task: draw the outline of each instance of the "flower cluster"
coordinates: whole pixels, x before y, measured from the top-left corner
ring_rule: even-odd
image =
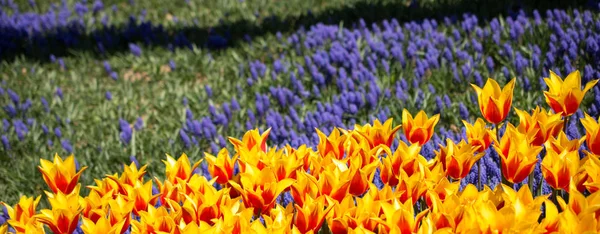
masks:
[[[420,153],[424,144],[430,141],[439,119],[438,115],[430,117],[422,111],[414,116],[407,110],[402,111],[402,126],[394,126],[392,119],[347,129],[337,128],[327,135],[317,130],[319,141],[315,149],[305,146],[268,146],[269,131],[249,130],[242,139],[228,138],[234,149],[233,155],[226,147],[214,154],[205,153],[205,170],[198,169],[202,161],[192,163],[184,153],[177,160],[168,155],[164,162],[166,179],[146,179],[146,167],[135,164],[124,165],[122,173],[109,175],[88,186],[89,194],[81,197],[79,179],[86,167],[77,168],[74,156],[63,159],[56,155],[53,162],[41,159],[39,169],[51,191],[45,192],[51,208],[36,211],[41,197],[23,197],[14,207],[4,203],[8,220],[0,230],[21,233],[42,233],[45,225],[55,233],[192,233],[207,232],[230,233],[316,233],[324,229],[334,233],[486,233],[513,232],[542,233],[583,233],[600,231],[600,151],[598,139],[600,124],[587,114],[581,121],[587,132],[586,137],[569,139],[561,126],[568,121],[571,105],[578,107],[583,96],[598,80],[591,81],[581,90],[581,78],[576,70],[564,80],[554,74],[546,79],[549,89],[545,94],[552,111],[547,111],[538,107],[531,113],[516,109],[521,121],[517,127],[508,122],[503,134],[498,133],[498,124],[504,121],[511,108],[513,80],[503,88],[491,78],[483,88],[474,85],[484,119],[497,126],[493,131],[482,118],[471,124],[464,120],[468,139],[457,142],[449,139],[435,151],[435,157],[428,159]],[[461,186],[461,182],[492,146],[499,155],[503,184],[493,186],[482,176],[480,162],[478,183]],[[541,165],[543,182],[552,188],[551,195],[533,187],[533,180],[526,186],[515,186],[532,175],[537,164]],[[392,141],[402,127],[406,139],[393,148]],[[580,158],[579,149],[584,142],[589,146],[584,158]]]

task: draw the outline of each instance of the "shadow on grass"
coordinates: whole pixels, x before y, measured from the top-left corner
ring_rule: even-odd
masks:
[[[342,21],[346,25],[351,25],[362,19],[369,25],[373,22],[394,18],[401,22],[422,20],[428,18],[432,18],[440,20],[447,16],[459,20],[465,12],[477,15],[481,22],[501,14],[510,15],[522,10],[530,14],[534,9],[538,9],[543,15],[544,10],[559,8],[563,9],[574,8],[597,9],[598,0],[574,0],[570,1],[558,0],[436,0],[436,3],[407,4],[403,1],[388,2],[380,1],[373,3],[361,2],[356,4],[333,9],[329,9],[316,13],[307,12],[295,17],[281,18],[275,17],[263,18],[260,23],[242,20],[210,28],[192,27],[180,27],[166,28],[162,25],[149,22],[139,22],[133,17],[128,23],[110,26],[88,32],[81,26],[74,22],[49,34],[31,35],[17,27],[8,27],[0,28],[0,60],[11,61],[17,57],[21,57],[43,63],[50,61],[50,56],[63,57],[82,52],[101,58],[118,53],[129,52],[129,43],[142,44],[149,47],[162,47],[167,48],[196,46],[213,50],[217,50],[243,43],[253,37],[280,32],[284,33],[294,31],[303,26],[307,27],[316,23],[337,24]]]

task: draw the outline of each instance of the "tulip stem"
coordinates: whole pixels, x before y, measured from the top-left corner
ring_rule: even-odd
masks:
[[[569,116],[565,116],[564,118],[563,125],[563,131],[566,135],[567,133],[567,129],[569,118]]]
[[[533,172],[529,174],[528,179],[528,185],[530,192],[534,193],[533,187],[534,181],[534,172]]]
[[[504,184],[505,179],[502,172],[501,158],[499,156],[497,162],[498,168],[500,172],[500,175],[502,179],[502,180]],[[498,124],[494,124],[496,135],[496,141],[499,145],[500,143],[500,137],[499,130],[499,126]]]
[[[483,189],[482,186],[482,182],[481,173],[482,175],[481,169],[482,171],[481,164],[481,159],[479,159],[477,164],[478,170],[478,186],[477,186],[480,191],[484,190]]]

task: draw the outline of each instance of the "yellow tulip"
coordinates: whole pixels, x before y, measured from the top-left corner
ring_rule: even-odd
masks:
[[[430,140],[433,134],[435,125],[438,123],[440,116],[438,113],[430,118],[428,118],[426,113],[422,109],[414,118],[405,108],[402,113],[402,126],[404,130],[405,135],[408,141],[414,144],[419,143],[417,144],[423,145]]]
[[[258,129],[254,129],[256,130],[251,130],[247,132],[243,136],[242,140],[235,139],[230,137],[229,140],[234,146],[238,152],[241,148],[245,149],[250,150],[256,149],[263,152],[267,152],[267,146],[266,142],[268,138],[271,129],[267,129],[266,131],[261,134],[259,133]]]
[[[542,148],[541,146],[534,146],[527,140],[527,136],[517,130],[513,125],[509,123],[506,129],[505,134],[501,139],[499,144],[493,144],[501,160],[501,166],[502,176],[508,181],[512,183],[518,183],[524,180],[531,173],[532,173],[538,160],[537,155],[541,152]]]
[[[586,131],[586,140],[588,148],[593,154],[600,155],[600,124],[592,117],[585,113],[585,118],[580,119],[581,123],[584,127]]]
[[[483,88],[478,87],[477,85],[471,84],[471,85],[475,90],[478,97],[478,101],[481,112],[484,118],[489,122],[494,124],[498,124],[504,120],[507,116],[510,110],[512,104],[513,92],[515,84],[515,77],[507,84],[501,89],[498,83],[493,78],[489,78]]]
[[[95,222],[91,220],[84,217],[82,221],[81,230],[86,234],[118,234],[122,233],[123,227],[125,220],[123,220],[115,225],[111,225],[109,221],[106,217],[102,217],[100,218]]]
[[[385,145],[390,147],[394,138],[395,133],[399,130],[401,126],[397,126],[392,128],[393,119],[387,119],[382,125],[379,120],[375,120],[372,126],[369,124],[363,125],[365,126],[355,125],[354,131],[365,137],[368,141],[371,147],[375,147],[381,144]]]
[[[194,171],[198,166],[202,160],[196,162],[192,166],[186,154],[184,153],[176,160],[167,154],[167,160],[163,160],[166,170],[166,176],[168,180],[172,183],[176,184],[178,182],[176,178],[182,179],[185,183],[191,176]]]
[[[463,140],[456,145],[451,139],[447,139],[447,144],[448,152],[452,152],[446,156],[446,171],[449,176],[455,179],[461,179],[467,176],[470,171],[472,167],[485,153],[481,152],[477,153],[478,146],[477,148],[467,143]]]
[[[47,209],[41,210],[41,213],[35,216],[39,222],[46,224],[51,229],[53,233],[60,234],[71,234],[77,228],[81,210],[80,206],[79,185],[77,185],[70,194],[65,194],[59,191],[59,192],[55,194],[47,192],[46,193],[52,209]]]
[[[28,233],[33,231],[36,232],[43,232],[42,226],[38,223],[36,221],[34,217],[36,214],[36,208],[39,203],[41,196],[36,197],[35,199],[32,197],[22,196],[17,204],[13,207],[9,206],[10,205],[4,203],[0,203],[0,204],[5,206],[7,213],[6,215],[10,218],[6,221],[18,233]]]
[[[40,159],[40,166],[38,166],[39,171],[41,172],[46,183],[54,193],[61,192],[67,194],[71,193],[77,184],[81,174],[87,167],[83,167],[78,171],[76,171],[75,159],[72,154],[63,161],[58,154],[55,154],[53,162],[44,159]]]
[[[593,80],[587,83],[583,89],[581,89],[581,77],[580,72],[577,70],[568,75],[564,80],[552,71],[550,71],[550,78],[543,78],[549,89],[548,91],[544,91],[546,101],[555,113],[560,113],[564,116],[570,116],[576,112],[586,93],[595,86],[598,80]]]
[[[552,188],[557,189],[563,189],[569,192],[569,186],[571,179],[577,172],[579,168],[580,161],[579,156],[579,152],[574,150],[572,151],[563,151],[559,152],[552,150],[548,150],[541,164],[542,174],[546,181]]]
[[[231,158],[227,149],[224,148],[220,151],[219,151],[216,157],[210,154],[205,153],[205,158],[208,164],[208,168],[209,172],[213,178],[217,178],[216,182],[220,184],[227,184],[227,182],[233,178],[234,166],[237,160],[237,155]]]
[[[477,150],[479,152],[483,152],[487,150],[492,142],[495,140],[495,134],[492,130],[487,128],[485,121],[479,117],[473,125],[469,124],[468,122],[464,120],[462,121],[466,128],[466,135],[469,143],[474,147],[478,147]]]
[[[520,132],[525,134],[528,136],[528,140],[535,146],[540,146],[544,144],[550,137],[556,137],[561,130],[562,130],[563,122],[560,114],[555,114],[549,111],[547,112],[543,109],[538,108],[537,106],[530,116],[528,112],[514,108],[520,119],[520,123],[517,128]]]

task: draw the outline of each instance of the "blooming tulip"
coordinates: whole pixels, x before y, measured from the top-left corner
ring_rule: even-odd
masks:
[[[486,125],[483,119],[478,118],[473,125],[469,124],[468,122],[464,120],[462,121],[466,128],[466,134],[468,141],[468,143],[475,147],[479,146],[477,149],[478,152],[482,152],[486,151],[495,138],[495,133],[490,129],[486,128]]]
[[[520,132],[526,134],[528,138],[532,145],[536,146],[540,146],[544,144],[550,137],[556,137],[561,130],[562,130],[563,122],[560,114],[554,114],[550,111],[546,112],[546,111],[537,107],[536,108],[531,115],[528,112],[517,109],[515,110],[520,119],[520,123],[517,128]]]
[[[560,113],[566,117],[570,116],[576,112],[586,93],[595,86],[598,80],[593,80],[587,83],[583,89],[581,89],[581,76],[579,71],[572,72],[564,80],[552,71],[550,71],[550,78],[543,78],[549,89],[548,91],[544,91],[546,101],[555,113]]]
[[[518,183],[524,180],[534,169],[537,162],[537,155],[541,152],[542,148],[541,146],[534,146],[530,144],[525,135],[517,131],[513,125],[509,123],[506,130],[505,134],[498,145],[495,144],[494,147],[498,153],[501,160],[501,169],[503,178],[512,183]]]
[[[489,78],[483,88],[478,87],[477,85],[471,84],[475,90],[478,97],[478,101],[481,112],[484,118],[489,122],[494,124],[498,124],[504,120],[507,116],[510,110],[512,104],[513,92],[515,84],[515,79],[514,78],[507,84],[501,89],[498,83],[493,79]]]
[[[581,118],[581,123],[584,127],[586,131],[586,140],[588,148],[593,154],[600,155],[600,124],[592,117],[585,113],[585,118]]]
[[[414,118],[405,108],[402,113],[402,126],[404,130],[405,135],[409,142],[414,144],[419,143],[417,144],[423,145],[430,140],[431,136],[432,137],[435,125],[438,123],[440,116],[438,113],[430,118],[428,118],[426,113],[421,110]]]
[[[40,159],[40,166],[38,166],[39,171],[41,172],[46,183],[54,193],[61,192],[65,194],[71,193],[77,184],[81,173],[88,167],[83,167],[78,171],[76,171],[75,159],[73,155],[69,156],[63,161],[58,154],[55,154],[53,162],[44,159]]]

